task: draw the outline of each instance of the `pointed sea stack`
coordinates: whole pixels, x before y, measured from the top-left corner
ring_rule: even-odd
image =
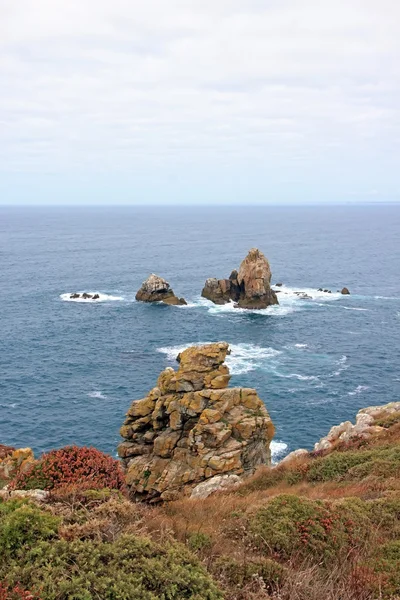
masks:
[[[177,357],[179,369],[166,368],[159,376],[157,384],[145,398],[132,403],[120,433],[124,440],[117,449],[126,473],[126,481],[132,499],[149,501],[172,500],[184,496],[200,493],[195,488],[206,481],[210,483],[210,490],[214,491],[230,482],[234,484],[242,477],[252,474],[259,464],[270,464],[270,442],[274,433],[274,428],[266,408],[254,389],[248,388],[228,388],[230,376],[228,367],[223,363],[230,348],[226,342],[188,348]]]
[[[242,262],[238,271],[234,270],[228,279],[220,279],[208,278],[202,291],[202,296],[210,300],[216,304],[224,304],[234,300],[237,307],[249,309],[262,309],[272,305],[279,304],[276,293],[270,287],[271,273],[269,262],[262,252],[256,248],[252,248],[249,252],[247,256]]]

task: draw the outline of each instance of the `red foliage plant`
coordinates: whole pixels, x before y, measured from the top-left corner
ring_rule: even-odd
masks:
[[[40,598],[28,591],[24,590],[18,586],[11,588],[0,582],[0,600],[40,600]]]
[[[82,489],[88,489],[97,490],[107,488],[111,489],[124,490],[124,478],[120,462],[92,447],[68,446],[45,454],[24,473],[19,473],[10,485],[10,489],[43,489],[51,491],[56,491],[65,487],[76,486]]]

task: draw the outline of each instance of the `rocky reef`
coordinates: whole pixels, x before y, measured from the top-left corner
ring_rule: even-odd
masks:
[[[252,474],[258,465],[270,463],[270,442],[274,433],[274,428],[266,408],[254,389],[248,388],[227,388],[230,379],[229,370],[224,361],[229,351],[228,343],[222,342],[187,349],[178,355],[179,369],[166,368],[159,377],[156,385],[145,398],[133,402],[121,431],[124,441],[119,445],[118,452],[122,460],[131,497],[140,500],[154,501],[175,499],[183,495],[203,496],[208,494],[202,487],[200,491],[195,488],[207,480],[210,489],[226,488],[228,483],[236,484],[239,478]]]
[[[228,279],[222,279],[210,278],[206,280],[205,285],[202,291],[202,296],[210,300],[216,304],[224,304],[234,300],[237,307],[249,309],[262,309],[272,305],[279,304],[276,293],[272,290],[270,285],[271,279],[271,272],[269,262],[262,252],[258,248],[254,248],[249,251],[247,256],[242,262],[238,271],[234,270]]]
[[[143,283],[141,287],[136,294],[136,300],[149,303],[156,302],[162,302],[169,305],[187,305],[186,299],[177,297],[166,280],[152,273]]]

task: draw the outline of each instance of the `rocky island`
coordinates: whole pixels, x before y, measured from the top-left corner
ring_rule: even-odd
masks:
[[[225,304],[232,301],[235,302],[237,307],[248,309],[264,309],[271,305],[279,304],[277,296],[270,284],[271,280],[271,271],[269,263],[267,259],[259,249],[254,248],[249,251],[247,256],[242,262],[238,271],[234,270],[231,274],[228,279],[222,279],[210,278],[206,280],[201,296],[217,304]]]
[[[175,295],[168,282],[164,279],[152,273],[143,283],[141,287],[136,294],[136,300],[139,301],[151,303],[156,302],[162,302],[169,305],[186,305],[187,303],[184,298],[179,298]]]

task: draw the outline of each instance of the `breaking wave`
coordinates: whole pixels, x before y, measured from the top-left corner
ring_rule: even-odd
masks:
[[[270,445],[271,453],[271,459],[273,464],[275,464],[281,460],[286,453],[288,448],[287,444],[281,441],[271,441]]]
[[[100,391],[92,391],[87,394],[90,398],[99,399],[107,399],[107,396],[105,395]]]

